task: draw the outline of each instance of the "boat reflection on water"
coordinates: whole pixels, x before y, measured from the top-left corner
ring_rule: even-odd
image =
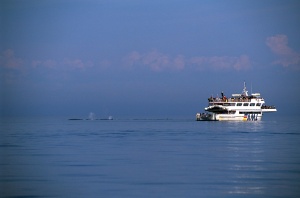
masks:
[[[226,152],[226,159],[229,166],[225,168],[227,173],[229,176],[228,183],[229,181],[231,187],[227,190],[226,194],[237,195],[264,195],[265,193],[266,187],[264,183],[264,174],[267,170],[265,163],[266,158],[265,154],[265,150],[266,140],[264,136],[257,134],[264,131],[264,126],[265,122],[247,122],[247,124],[239,122],[227,122],[225,123],[228,130],[233,133],[228,137],[227,141]]]

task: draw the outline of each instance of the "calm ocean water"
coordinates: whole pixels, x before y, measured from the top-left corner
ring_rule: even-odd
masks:
[[[289,118],[281,119],[277,117],[268,118],[266,114],[261,122],[197,122],[192,119],[119,119],[110,121],[106,120],[80,120],[72,121],[65,118],[29,118],[1,119],[0,154],[0,193],[2,197],[130,197],[283,197],[300,197],[300,125],[299,118]]]

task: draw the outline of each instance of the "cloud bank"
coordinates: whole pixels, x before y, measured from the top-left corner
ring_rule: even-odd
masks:
[[[185,67],[185,63],[183,55],[179,55],[174,58],[167,55],[159,52],[155,50],[152,51],[148,53],[143,53],[143,54],[136,51],[134,51],[127,55],[123,60],[127,68],[140,67],[146,67],[153,71],[177,70],[183,70]]]
[[[142,53],[135,51],[132,52],[123,58],[123,64],[127,69],[131,69],[141,67],[148,68],[152,71],[158,72],[165,71],[180,71],[185,69],[206,70],[204,69],[223,70],[237,70],[235,71],[245,70],[251,68],[251,63],[250,58],[246,55],[242,55],[238,57],[232,56],[213,56],[209,57],[205,56],[199,56],[190,58],[186,58],[182,55],[178,55],[174,57],[168,55],[157,51],[158,50],[153,50],[147,53]],[[36,69],[38,68],[54,70],[77,70],[84,71],[95,67],[100,68],[108,68],[112,65],[112,61],[104,60],[96,64],[92,61],[84,61],[81,59],[71,59],[65,58],[62,60],[49,59],[45,60],[39,60],[25,61],[21,58],[17,58],[13,50],[9,49],[4,51],[0,57],[0,65],[2,68],[14,70]]]
[[[41,68],[56,69],[73,70],[77,70],[77,69],[81,70],[85,70],[94,66],[94,63],[91,61],[84,61],[80,59],[76,59],[72,60],[66,58],[61,61],[57,61],[52,59],[50,59],[42,61],[38,60],[35,60],[31,62],[31,66],[34,68],[43,67]]]
[[[56,69],[57,70],[61,69],[70,70],[85,70],[94,66],[94,62],[92,61],[84,61],[80,59],[70,59],[66,58],[62,60],[49,59],[45,60],[38,60],[26,61],[23,59],[16,57],[14,52],[12,49],[10,49],[4,50],[0,56],[0,66],[2,69],[9,70],[26,70],[38,68]],[[106,66],[110,63],[107,61],[102,61],[97,65],[99,66],[103,66],[108,67]]]
[[[16,57],[13,50],[9,49],[8,49],[3,52],[2,53],[0,57],[0,66],[9,69],[16,69],[22,67],[24,62],[22,59]]]
[[[12,49],[7,49],[0,54],[0,59],[1,79],[5,82],[13,82],[33,75],[50,78],[54,77],[59,79],[59,76],[70,76],[75,73],[85,72],[88,74],[97,73],[108,70],[134,70],[147,69],[153,72],[168,72],[173,71],[178,72],[186,70],[191,71],[201,71],[205,70],[222,71],[228,70],[235,71],[247,70],[247,69],[251,68],[251,63],[250,59],[247,55],[235,56],[199,56],[187,58],[183,55],[179,54],[180,55],[173,56],[154,50],[144,53],[134,51],[130,53],[122,59],[116,60],[101,60],[97,62],[87,60],[83,60],[79,58],[75,59],[64,58],[59,60],[57,59],[31,60],[27,60],[17,57]],[[280,50],[278,54],[284,54]],[[117,66],[119,65],[123,65],[123,67]]]
[[[300,69],[300,53],[295,51],[291,48],[288,45],[288,37],[285,35],[274,35],[276,36],[268,37],[266,40],[266,44],[271,50],[278,58],[278,60],[274,61],[273,64],[276,64],[281,65],[285,67],[287,67],[291,66]]]
[[[105,69],[127,69],[131,70],[142,69],[147,69],[154,72],[175,71],[184,71],[182,70],[197,71],[209,70],[218,71],[239,71],[251,69],[252,63],[249,56],[245,55],[235,56],[203,56],[187,57],[181,54],[174,56],[154,50],[147,52],[132,51],[122,59],[116,60],[101,60],[97,62],[83,60],[79,58],[75,59],[66,58],[59,60],[54,59],[38,60],[27,60],[17,57],[12,49],[7,49],[0,54],[0,66],[2,79],[8,78],[7,75],[11,79],[21,74],[23,76],[36,71],[49,71],[65,73],[70,71],[79,72],[85,71],[96,72]],[[288,46],[288,37],[285,35],[277,35],[266,38],[266,44],[277,57],[277,60],[272,63],[274,64],[281,65],[284,67],[288,67],[300,69],[300,53]],[[123,65],[123,68],[117,68],[116,65]]]
[[[215,70],[237,70],[235,71],[246,70],[251,68],[251,62],[249,57],[245,55],[242,55],[238,57],[226,56],[214,56],[210,57],[200,56],[186,59],[183,55],[177,55],[176,57],[172,57],[154,50],[147,53],[141,53],[134,51],[127,55],[124,59],[125,65],[129,68],[140,67],[144,67],[148,68],[153,71],[177,70],[183,70],[187,68],[192,68],[198,70],[212,69]]]
[[[232,69],[237,71],[244,70],[251,68],[251,62],[248,56],[244,55],[242,55],[238,57],[224,56],[216,56],[208,57],[202,56],[198,57],[194,57],[190,59],[190,63],[196,65],[196,68],[202,70],[206,69],[221,70],[228,70]]]

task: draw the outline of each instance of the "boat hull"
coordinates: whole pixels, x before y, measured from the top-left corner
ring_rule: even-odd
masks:
[[[203,114],[197,113],[196,116],[196,120],[199,121],[260,121],[262,117],[262,114],[260,113],[254,113],[236,114],[214,114],[216,113],[208,114]]]
[[[199,121],[218,121],[216,118],[216,114],[205,113],[201,114],[202,113],[197,113],[196,116],[196,120]]]
[[[243,114],[245,115],[241,114],[237,115],[223,114],[218,114],[216,117],[217,120],[222,121],[260,121],[262,117],[262,115],[260,114],[254,113],[250,113],[248,114]]]

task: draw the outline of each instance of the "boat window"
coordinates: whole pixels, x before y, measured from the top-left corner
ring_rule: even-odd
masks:
[[[249,103],[244,103],[243,106],[249,106]]]
[[[235,106],[237,104],[235,103],[230,103],[230,106]]]
[[[255,103],[250,103],[250,106],[255,106]]]
[[[239,112],[239,114],[261,114],[261,112]]]
[[[261,106],[261,103],[257,103],[256,106]]]
[[[242,106],[242,103],[237,103],[237,106]]]

